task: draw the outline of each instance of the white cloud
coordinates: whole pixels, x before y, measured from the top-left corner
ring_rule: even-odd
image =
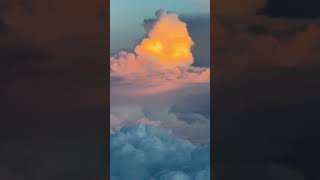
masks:
[[[160,179],[164,180],[181,179],[186,180],[190,179],[199,180],[210,180],[210,146],[198,146],[193,144],[188,141],[176,137],[172,134],[161,129],[142,125],[139,126],[134,126],[122,129],[120,132],[111,136],[110,146],[111,150],[110,156],[111,168],[111,180],[121,179],[132,179],[136,180],[147,179]],[[124,164],[126,168],[124,171]]]
[[[194,142],[205,143],[209,143],[210,122],[209,118],[204,114],[194,111],[195,107],[199,105],[203,99],[194,98],[191,103],[185,100],[190,96],[204,97],[209,100],[210,95],[210,69],[193,66],[189,63],[194,61],[190,49],[193,43],[191,38],[188,33],[185,24],[179,20],[176,14],[159,11],[156,14],[156,19],[146,21],[147,25],[146,32],[149,36],[143,40],[138,49],[137,53],[133,53],[122,51],[110,58],[111,82],[111,112],[110,116],[111,122],[111,132],[116,132],[122,127],[137,124],[146,124],[168,129],[180,136],[188,139]],[[170,25],[182,32],[181,37],[176,34],[167,34]],[[206,103],[203,110],[208,112],[210,107]],[[163,53],[173,53],[172,56],[163,55]],[[178,105],[177,102],[183,102],[184,106]],[[180,45],[184,48],[180,53]],[[162,45],[156,46],[159,41]],[[178,107],[173,112],[173,107]],[[150,42],[152,47],[148,48]],[[188,111],[187,115],[183,114]],[[179,56],[175,56],[176,52]],[[185,45],[180,43],[187,43]],[[163,37],[164,35],[169,37]]]

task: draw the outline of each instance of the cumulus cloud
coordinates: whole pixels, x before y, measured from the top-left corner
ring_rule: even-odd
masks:
[[[110,148],[111,174],[111,180],[125,180],[129,179],[136,180],[146,179],[151,180],[181,180],[210,180],[210,150],[209,146],[198,146],[193,144],[188,141],[175,137],[172,133],[150,126],[140,125],[126,128],[111,136]],[[125,163],[126,171],[123,170],[123,166]]]
[[[128,88],[123,88],[117,89],[121,86],[112,86],[110,90],[116,94],[126,92],[126,94],[134,96],[147,96],[159,94],[191,86],[199,85],[204,84],[208,84],[210,80],[210,69],[190,66],[186,67],[179,67],[169,68],[169,69],[157,66],[131,53],[122,52],[117,55],[111,58],[111,79],[114,80],[119,79],[113,85],[119,84]]]
[[[204,107],[206,112],[198,112],[194,106],[201,104],[202,99],[192,99],[192,102],[186,101],[189,96],[204,96],[209,99],[210,89],[209,85],[210,81],[210,69],[206,67],[201,67],[193,66],[194,60],[192,53],[192,47],[194,43],[188,31],[186,24],[180,20],[177,14],[160,10],[156,12],[156,19],[148,19],[144,21],[146,36],[137,46],[134,52],[130,52],[122,51],[117,54],[110,57],[111,103],[111,132],[115,133],[122,127],[137,124],[146,124],[160,127],[170,129],[175,133],[194,142],[209,143],[209,139],[210,123],[209,118],[206,114],[210,107],[206,104]],[[186,118],[183,114],[189,110],[196,110],[189,113],[190,118]],[[188,105],[183,106],[176,104],[183,101]]]
[[[140,56],[148,60],[154,61],[155,63],[165,67],[183,66],[193,64],[193,57],[191,52],[191,48],[194,43],[191,38],[188,31],[185,23],[179,20],[179,18],[177,14],[170,12],[166,12],[162,10],[155,12],[157,17],[150,30],[146,32],[148,36],[147,38],[143,39],[141,43],[135,48],[135,52]]]
[[[190,66],[194,61],[191,49],[194,43],[189,35],[186,24],[181,21],[175,13],[160,11],[156,11],[156,19],[153,19],[145,21],[145,27],[147,36],[135,49],[135,53],[132,53],[123,51],[115,55],[110,57],[110,61],[111,79],[117,78],[123,80],[120,82],[131,82],[135,81],[135,84],[141,84],[138,89],[132,88],[130,90],[133,95],[143,95],[156,94],[181,88],[192,84],[203,83],[209,83],[210,79],[210,69]]]
[[[209,147],[210,139],[210,125],[208,100],[210,96],[210,68],[193,66],[194,60],[192,50],[194,43],[188,31],[186,23],[182,22],[176,13],[161,11],[156,11],[156,19],[149,19],[144,21],[146,36],[136,47],[134,52],[122,51],[110,57],[110,79],[111,83],[110,96],[110,133],[110,148],[111,180],[139,180],[143,179],[150,180],[210,180],[210,151]]]
[[[111,121],[110,126],[113,133],[125,126],[137,124],[147,124],[173,130],[172,131],[176,134],[193,142],[202,143],[210,143],[210,119],[209,114],[210,108],[208,104],[210,97],[210,90],[207,84],[202,86],[186,87],[177,91],[171,91],[166,93],[140,97],[142,96],[131,96],[123,92],[119,94],[111,94],[111,110],[110,119]],[[204,109],[199,110],[199,106]]]
[[[192,54],[191,49],[194,44],[192,39],[189,34],[186,23],[182,22],[179,18],[177,14],[170,12],[166,12],[162,10],[158,10],[156,13],[156,19],[148,19],[144,21],[145,32],[147,37],[142,40],[135,48],[135,55],[128,53],[128,62],[132,63],[136,62],[140,62],[139,66],[146,64],[153,67],[152,71],[153,70],[161,67],[167,69],[177,67],[188,66],[192,64],[194,60]],[[132,69],[120,69],[122,66],[121,62],[126,61],[124,60],[119,62],[117,68],[114,67],[112,62],[116,61],[117,58],[111,57],[111,69],[113,73],[127,71],[131,73],[133,71],[141,71],[141,69],[136,69],[136,66],[133,66]],[[118,55],[123,58],[127,58],[123,56],[123,52]],[[132,66],[126,66],[126,68],[130,68]],[[136,61],[132,60],[135,59]]]
[[[111,133],[115,133],[119,131],[123,126],[127,126],[141,124],[156,126],[160,126],[158,121],[152,121],[145,117],[142,107],[137,105],[129,105],[127,106],[117,106],[112,108],[112,112],[110,115],[110,123]]]

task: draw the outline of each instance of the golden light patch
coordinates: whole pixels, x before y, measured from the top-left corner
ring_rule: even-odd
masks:
[[[148,34],[148,38],[146,38],[136,47],[135,51],[138,55],[154,62],[164,67],[171,67],[191,65],[193,62],[193,56],[191,50],[194,43],[188,32],[186,24],[184,22],[180,21],[177,15],[172,13],[161,13],[159,19],[154,25],[152,29]]]

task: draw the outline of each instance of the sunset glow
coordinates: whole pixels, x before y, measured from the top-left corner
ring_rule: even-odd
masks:
[[[138,36],[143,38],[131,45],[125,42],[119,47],[120,51],[113,53],[110,58],[110,148],[111,180],[174,180],[189,180],[193,179],[202,180],[210,180],[210,108],[209,104],[210,96],[210,67],[201,65],[201,62],[209,61],[209,51],[204,51],[210,46],[202,44],[209,35],[209,18],[200,21],[201,29],[197,20],[181,15],[181,20],[177,13],[159,9],[154,15],[149,18],[142,20],[145,34]],[[139,27],[141,31],[141,21]]]
[[[158,14],[159,21],[156,22],[150,32],[147,32],[148,37],[143,40],[135,49],[135,52],[140,56],[144,57],[148,60],[150,60],[164,67],[170,67],[191,65],[193,62],[193,56],[191,50],[194,43],[187,30],[187,26],[184,22],[180,21],[177,15],[173,13],[162,13]]]

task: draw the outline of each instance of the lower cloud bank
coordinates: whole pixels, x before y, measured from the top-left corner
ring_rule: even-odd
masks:
[[[158,128],[144,125],[139,125],[137,126],[127,127],[122,129],[118,132],[111,135],[110,144],[110,160],[111,180],[210,180],[210,149],[209,145],[201,146],[197,146],[186,140],[176,137],[172,134]]]

